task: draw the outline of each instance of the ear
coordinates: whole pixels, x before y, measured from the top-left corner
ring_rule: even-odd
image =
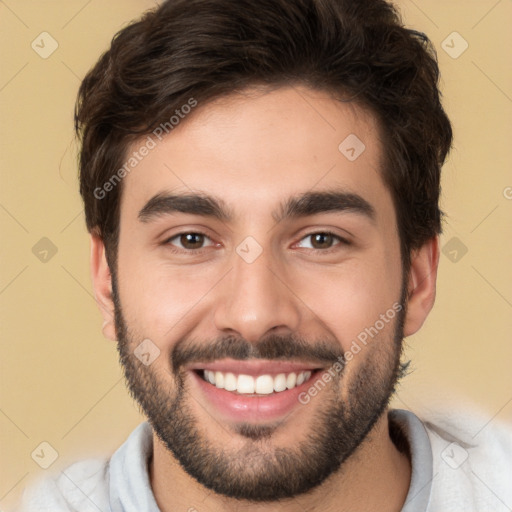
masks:
[[[99,235],[93,233],[91,236],[91,248],[90,267],[96,301],[104,320],[102,330],[105,337],[113,341],[117,339],[115,330],[114,315],[114,305],[112,295],[112,281],[110,269],[107,262],[104,243],[102,239]]]
[[[412,335],[420,329],[432,308],[435,300],[436,288],[437,272],[440,254],[439,247],[439,237],[437,236],[428,241],[411,255],[411,263],[408,281],[408,294],[407,309],[404,328],[404,334],[406,337]]]

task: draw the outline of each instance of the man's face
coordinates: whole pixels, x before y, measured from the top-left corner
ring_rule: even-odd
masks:
[[[124,180],[115,291],[117,332],[121,357],[131,391],[142,406],[158,436],[186,470],[202,484],[226,496],[255,500],[271,500],[299,494],[321,483],[359,447],[383,413],[397,378],[404,310],[396,306],[402,302],[403,279],[397,225],[391,196],[381,177],[382,149],[375,120],[356,106],[335,101],[326,94],[304,89],[285,88],[271,92],[229,97],[198,108],[154,148]],[[133,353],[145,339],[146,361],[161,351],[152,364],[144,365]]]

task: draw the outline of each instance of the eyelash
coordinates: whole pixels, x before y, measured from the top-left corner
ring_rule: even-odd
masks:
[[[327,231],[317,231],[307,234],[300,239],[299,242],[303,240],[318,234],[325,235],[333,237],[338,243],[336,243],[332,246],[328,248],[324,249],[306,248],[307,250],[316,252],[320,252],[323,254],[328,254],[336,250],[340,246],[348,246],[352,244],[346,239],[338,235],[331,231],[325,230]]]
[[[178,253],[186,252],[191,253],[200,254],[210,247],[214,247],[219,244],[212,241],[210,237],[206,233],[199,231],[186,231],[174,235],[164,241],[163,245],[169,246],[173,252]],[[182,236],[187,234],[199,235],[204,237],[212,242],[212,244],[206,247],[202,247],[197,249],[188,249],[175,247],[171,242],[173,240],[178,239]],[[329,248],[324,249],[306,248],[308,251],[319,252],[325,254],[327,254],[331,252],[341,245],[345,246],[349,246],[352,244],[348,240],[338,235],[331,231],[326,230],[324,231],[317,231],[309,233],[303,236],[295,245],[300,242],[309,237],[320,234],[324,235],[331,236],[338,242]]]

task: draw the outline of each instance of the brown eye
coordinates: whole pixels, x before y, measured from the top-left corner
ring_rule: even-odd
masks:
[[[204,243],[204,235],[196,233],[188,233],[180,235],[180,242],[183,247],[187,249],[197,249],[202,247]]]
[[[302,248],[318,250],[326,250],[341,244],[350,245],[348,241],[338,236],[328,232],[316,232],[303,237],[297,245]]]
[[[313,248],[318,249],[324,249],[332,247],[334,240],[333,235],[328,233],[315,233],[317,234],[310,235],[311,239],[311,244]]]
[[[210,246],[214,245],[214,244],[209,237],[201,233],[188,232],[179,234],[167,240],[166,244],[167,243],[176,247],[183,250],[189,250],[189,251],[201,249]]]

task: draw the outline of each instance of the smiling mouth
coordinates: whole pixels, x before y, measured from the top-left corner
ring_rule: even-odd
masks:
[[[312,375],[321,370],[315,369],[302,371],[273,374],[248,375],[241,373],[237,374],[230,372],[215,371],[204,369],[195,372],[205,381],[219,389],[223,389],[240,395],[253,396],[260,396],[283,392],[300,386],[311,379]]]
[[[327,368],[317,361],[267,360],[255,359],[237,360],[228,358],[207,362],[192,363],[187,369],[193,376],[191,384],[195,382],[198,399],[210,413],[221,421],[238,423],[243,422],[260,423],[271,422],[287,417],[290,413],[303,405],[299,397]]]

